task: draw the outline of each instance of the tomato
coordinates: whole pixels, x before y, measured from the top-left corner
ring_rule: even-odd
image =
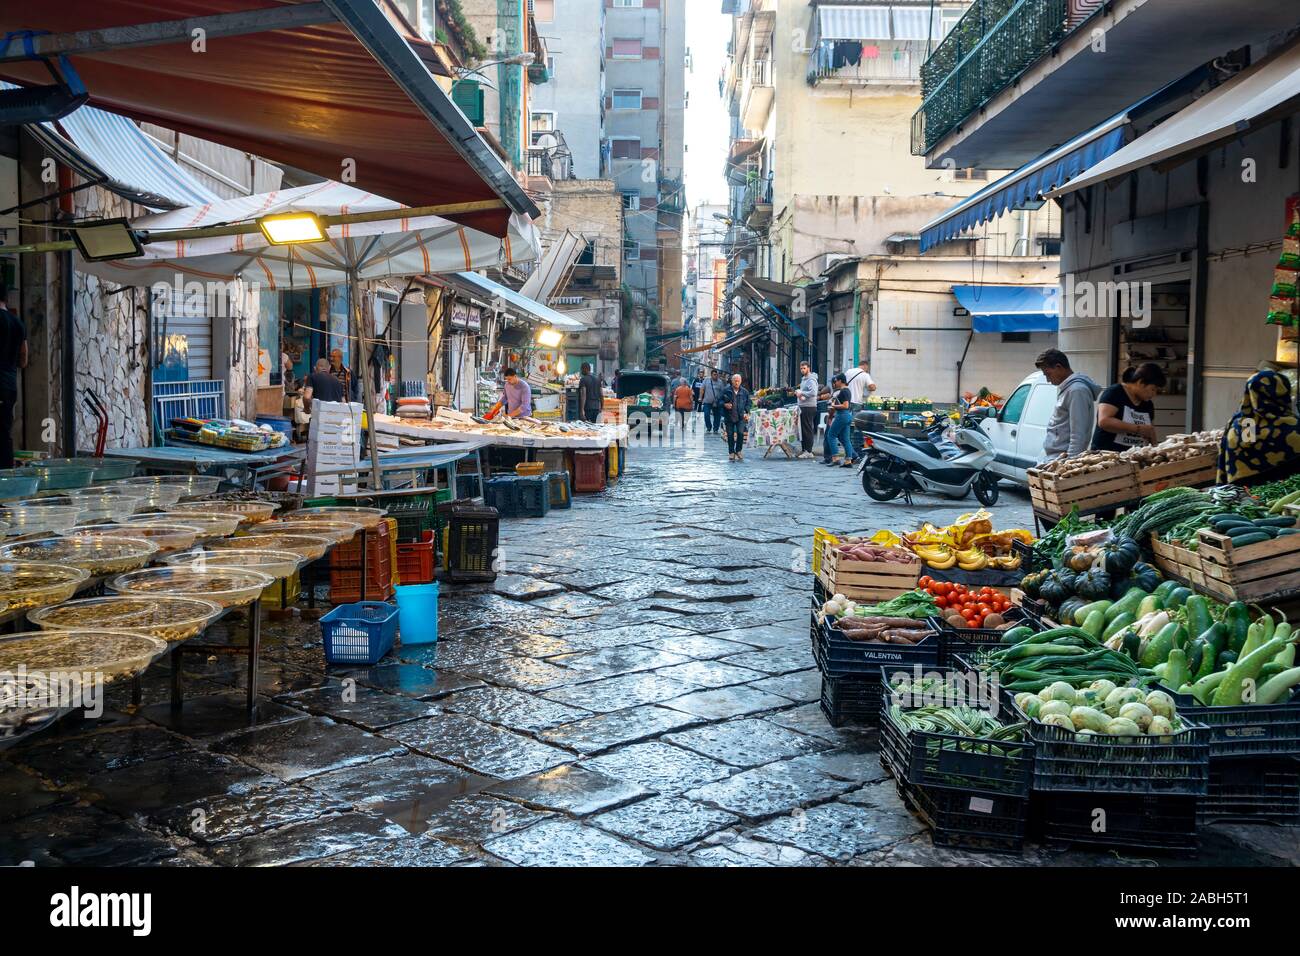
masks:
[[[934,582],[933,578],[929,576],[923,576],[918,580],[919,587],[928,590]]]
[[[943,609],[947,607],[947,601],[945,597],[941,596],[936,596],[934,602],[937,608]]]

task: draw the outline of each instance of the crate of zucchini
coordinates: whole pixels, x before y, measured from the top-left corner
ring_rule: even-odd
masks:
[[[969,676],[950,671],[929,673],[919,680],[913,671],[883,668],[880,741],[882,765],[895,777],[901,797],[929,826],[937,845],[1018,853],[1023,847],[1034,746],[1024,737],[1025,725],[1001,722],[990,705],[997,701],[980,701],[972,689]]]
[[[1251,520],[1226,518],[1199,532],[1197,552],[1205,589],[1222,599],[1261,602],[1287,599],[1300,593],[1300,532],[1292,515]]]

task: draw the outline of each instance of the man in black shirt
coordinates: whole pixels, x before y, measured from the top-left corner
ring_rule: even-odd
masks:
[[[0,282],[0,468],[10,469],[15,465],[12,430],[18,394],[18,370],[27,368],[28,360],[28,347],[26,330],[20,318],[8,308],[8,288]]]
[[[324,402],[347,402],[343,382],[332,373],[330,360],[322,358],[316,362],[315,369],[308,377],[306,387],[303,393],[304,410],[310,411],[313,399],[318,399]]]
[[[598,422],[603,408],[603,393],[600,386],[599,381],[593,373],[590,363],[583,363],[580,370],[581,374],[579,381],[579,401],[583,420],[593,423]]]

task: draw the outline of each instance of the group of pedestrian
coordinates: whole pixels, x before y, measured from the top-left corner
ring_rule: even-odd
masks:
[[[800,417],[801,446],[800,459],[811,460],[816,437],[819,403],[824,399],[828,403],[822,462],[829,466],[856,467],[864,455],[860,437],[852,426],[854,415],[865,407],[867,396],[878,388],[869,371],[869,362],[863,361],[846,372],[835,373],[828,389],[822,388],[808,361],[800,364],[801,380],[796,393]]]

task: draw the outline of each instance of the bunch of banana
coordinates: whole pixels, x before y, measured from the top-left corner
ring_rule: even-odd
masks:
[[[1003,570],[1017,570],[1021,567],[1022,560],[1021,556],[1017,554],[995,556],[991,561],[996,568]]]
[[[958,558],[955,552],[946,545],[938,544],[913,544],[912,549],[930,568],[937,570],[946,570],[955,566],[958,562]]]
[[[963,571],[980,571],[986,569],[989,565],[989,555],[977,548],[973,548],[955,552],[957,564]]]

